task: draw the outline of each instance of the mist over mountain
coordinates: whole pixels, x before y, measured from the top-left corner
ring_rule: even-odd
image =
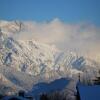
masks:
[[[12,35],[14,39],[19,40],[35,40],[44,43],[56,46],[56,47],[62,51],[70,51],[77,52],[79,54],[84,55],[86,56],[97,60],[100,61],[100,52],[99,54],[100,48],[99,44],[100,42],[100,30],[99,26],[97,26],[91,23],[87,23],[83,22],[84,23],[70,24],[64,23],[64,22],[57,18],[56,18],[53,20],[48,22],[44,22],[26,21],[0,21],[0,27],[2,27],[2,31],[5,31],[5,33]],[[15,34],[12,34],[13,33]]]

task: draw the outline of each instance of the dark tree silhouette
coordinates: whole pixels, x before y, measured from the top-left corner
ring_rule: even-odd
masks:
[[[49,100],[47,94],[43,94],[40,96],[40,100]]]

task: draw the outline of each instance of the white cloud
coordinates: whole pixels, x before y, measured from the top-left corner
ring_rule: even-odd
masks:
[[[55,19],[50,22],[44,22],[38,23],[40,22],[33,22],[35,21],[31,22],[32,21],[28,22],[24,22],[25,26],[25,30],[18,35],[17,38],[18,39],[24,39],[22,40],[29,39],[35,39],[42,42],[52,44],[54,44],[59,48],[63,50],[70,50],[74,51],[79,52],[79,51],[87,53],[96,53],[100,51],[100,27],[98,27],[92,24],[83,23],[73,24],[68,24],[63,22],[56,18],[57,19]]]

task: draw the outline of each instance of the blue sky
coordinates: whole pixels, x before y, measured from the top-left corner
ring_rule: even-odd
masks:
[[[42,21],[49,21],[55,18],[58,18],[63,21],[68,23],[72,23],[89,22],[98,25],[100,25],[100,0],[0,0],[0,19],[3,20],[27,20]]]

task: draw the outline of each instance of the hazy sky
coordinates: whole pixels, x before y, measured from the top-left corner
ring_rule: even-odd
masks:
[[[100,0],[0,0],[0,19],[13,20],[17,19],[20,20],[27,20],[44,21],[49,21],[55,18],[58,18],[63,21],[69,23],[87,22],[90,22],[95,24],[100,25]]]

